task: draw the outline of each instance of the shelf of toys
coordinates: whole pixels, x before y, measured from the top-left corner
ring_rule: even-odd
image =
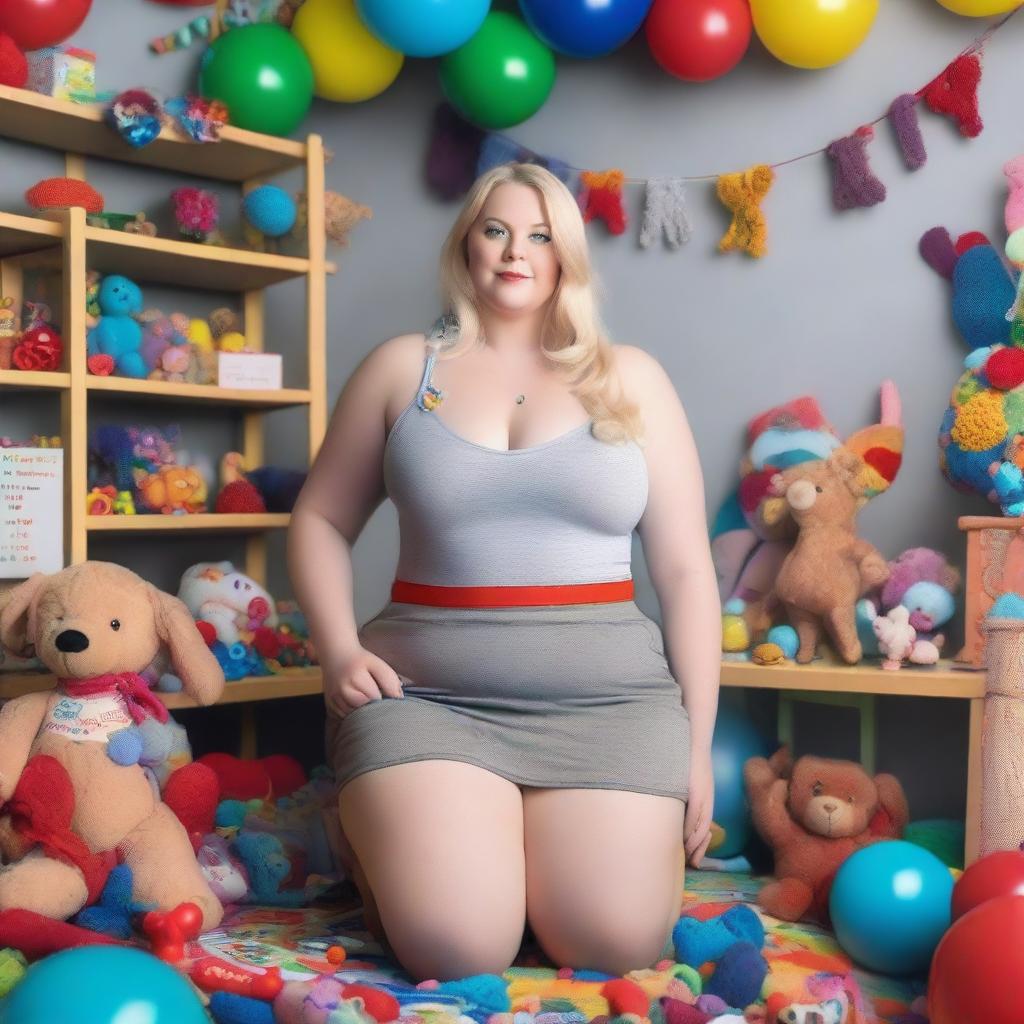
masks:
[[[63,152],[65,177],[38,183],[25,193],[31,211],[0,211],[0,394],[54,395],[60,406],[60,443],[64,450],[63,549],[65,565],[88,559],[90,538],[123,535],[241,536],[245,551],[241,572],[263,587],[267,576],[266,531],[287,527],[288,512],[251,503],[219,513],[220,501],[173,502],[169,486],[141,489],[134,496],[158,494],[149,508],[95,481],[95,431],[103,418],[95,403],[110,398],[224,412],[237,422],[241,435],[232,481],[248,487],[245,469],[264,467],[265,415],[278,409],[301,408],[307,426],[309,462],[314,457],[326,429],[325,274],[335,269],[326,261],[324,151],[318,135],[295,141],[222,126],[217,142],[197,143],[168,126],[147,146],[134,149],[106,124],[102,110],[0,85],[0,137]],[[267,177],[291,170],[303,170],[302,197],[292,208],[297,256],[278,253],[276,239],[247,236],[244,243],[225,242],[206,222],[188,225],[174,208],[180,238],[160,237],[145,216],[106,212],[101,195],[88,183],[88,156],[240,185],[240,203],[255,191],[286,193],[266,184]],[[306,280],[305,382],[299,387],[282,387],[280,360],[264,353],[264,290],[294,278]],[[141,290],[147,283],[236,295],[237,309],[218,309],[207,318],[146,313]],[[280,674],[239,677],[228,686],[225,702],[240,703],[315,692],[321,687],[318,669],[286,668]],[[45,305],[28,303],[27,282],[35,273],[61,281],[56,316]],[[0,673],[0,700],[49,684],[46,675]],[[128,280],[131,309],[113,309],[102,283]],[[220,352],[255,356],[233,379],[225,379]],[[243,721],[243,748],[254,749],[252,708]],[[180,189],[190,203],[207,201],[203,189]],[[121,328],[129,342],[124,360],[115,345]],[[188,706],[177,694],[164,693],[168,706]]]

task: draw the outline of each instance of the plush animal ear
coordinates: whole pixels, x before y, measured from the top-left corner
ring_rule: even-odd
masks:
[[[42,573],[36,573],[26,581],[0,597],[0,644],[18,657],[30,657],[34,652],[37,625],[36,616],[38,600],[48,576]]]
[[[183,689],[201,705],[211,705],[221,697],[225,683],[223,671],[202,637],[186,605],[178,598],[163,592],[150,585],[148,594],[153,610],[156,631],[161,641],[167,646],[176,675],[182,680]]]

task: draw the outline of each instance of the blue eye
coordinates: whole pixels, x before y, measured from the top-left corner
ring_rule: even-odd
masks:
[[[538,232],[531,235],[531,238],[540,239],[542,244],[546,244],[550,242],[551,238],[547,235],[541,232]]]
[[[484,231],[485,236],[490,237],[494,237],[495,233],[499,235],[504,233],[504,229],[498,227],[491,225],[486,227]]]

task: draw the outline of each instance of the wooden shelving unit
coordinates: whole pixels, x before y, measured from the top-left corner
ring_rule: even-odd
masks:
[[[218,143],[196,144],[167,127],[152,144],[137,150],[127,145],[105,124],[100,109],[79,106],[23,90],[0,86],[0,137],[62,152],[67,177],[87,178],[86,158],[93,157],[237,184],[244,190],[286,170],[303,169],[308,200],[306,255],[290,256],[128,234],[86,224],[85,210],[77,208],[47,217],[0,211],[0,295],[10,295],[21,309],[25,271],[36,269],[58,270],[62,279],[64,362],[59,372],[0,371],[0,393],[58,394],[65,456],[64,537],[65,565],[88,558],[90,537],[139,534],[192,536],[234,534],[245,536],[245,572],[261,582],[266,582],[266,532],[287,527],[288,515],[90,516],[86,514],[88,436],[93,422],[92,400],[110,396],[220,411],[240,419],[244,463],[256,466],[264,461],[265,415],[277,409],[302,408],[308,425],[308,459],[315,457],[326,428],[326,274],[335,268],[325,260],[323,145],[315,134],[299,142],[226,127]],[[260,351],[264,343],[264,290],[271,285],[301,277],[306,283],[306,340],[308,379],[304,387],[265,391],[232,390],[209,386],[88,375],[86,365],[86,270],[123,273],[139,282],[237,294],[248,345]],[[228,685],[224,702],[243,703],[320,691],[320,671],[294,671],[264,679],[248,679]],[[0,700],[52,683],[48,675],[0,675]],[[252,753],[255,744],[251,706],[243,724],[243,753]],[[189,706],[184,698],[168,696],[168,707]]]

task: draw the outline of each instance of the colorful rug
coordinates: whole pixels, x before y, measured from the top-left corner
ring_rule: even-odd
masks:
[[[251,907],[234,912],[220,929],[202,936],[195,954],[205,951],[248,968],[280,967],[284,979],[300,981],[330,975],[345,983],[364,983],[389,992],[399,1001],[403,1018],[432,1022],[461,1018],[485,1023],[493,1011],[455,995],[418,990],[365,929],[358,902],[352,896],[340,904],[293,909]],[[821,1003],[826,993],[841,992],[848,1010],[839,1024],[922,1024],[923,1019],[910,1011],[912,1002],[924,992],[924,979],[911,981],[886,978],[855,969],[829,932],[813,925],[781,923],[762,914],[766,930],[765,956],[770,968],[761,996],[770,1012],[785,1005]],[[540,1024],[581,1024],[609,1014],[608,1003],[600,994],[604,976],[554,970],[537,949],[525,944],[515,965],[505,974],[512,1012],[546,1017]],[[739,903],[753,904],[763,880],[748,875],[716,872],[689,872],[681,913],[706,920]],[[667,959],[653,970],[631,974],[653,1001],[677,991],[679,970]],[[346,949],[346,961],[336,968],[327,961],[327,950],[334,945]]]

